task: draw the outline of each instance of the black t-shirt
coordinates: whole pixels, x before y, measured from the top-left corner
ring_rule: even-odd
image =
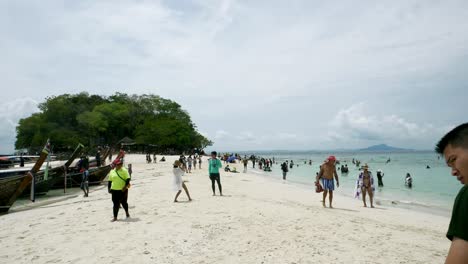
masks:
[[[464,186],[459,192],[455,200],[453,209],[452,216],[447,234],[447,238],[451,240],[455,237],[468,241],[468,186]]]

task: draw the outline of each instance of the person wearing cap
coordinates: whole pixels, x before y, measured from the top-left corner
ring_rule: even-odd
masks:
[[[336,160],[336,156],[329,156],[321,166],[319,174],[317,178],[317,182],[321,181],[322,179],[323,197],[323,202],[322,200],[323,207],[326,207],[326,198],[329,193],[329,208],[333,208],[332,204],[333,200],[333,192],[335,188],[334,182],[334,178],[336,179],[337,187],[339,187],[339,180],[335,165]]]
[[[108,188],[108,192],[112,194],[113,210],[113,217],[112,222],[117,221],[118,211],[119,213],[120,203],[124,209],[126,213],[126,217],[128,218],[130,217],[128,209],[128,205],[127,201],[128,197],[128,189],[130,185],[130,176],[127,170],[123,166],[123,160],[119,159],[114,161],[113,163],[115,167],[109,174]]]
[[[209,176],[212,183],[212,186],[213,196],[215,196],[215,182],[217,183],[220,194],[222,197],[222,187],[220,181],[220,175],[219,170],[222,166],[221,160],[217,159],[217,153],[218,152],[215,151],[211,152],[211,157],[209,160]]]
[[[367,194],[368,192],[371,205],[371,208],[374,208],[373,203],[373,196],[375,189],[374,183],[374,179],[372,174],[369,170],[369,166],[366,164],[362,167],[363,171],[359,174],[356,184],[356,188],[355,197],[358,198],[362,192],[362,197],[364,205],[364,207],[367,207],[366,200],[366,192]]]
[[[183,188],[189,199],[189,201],[192,201],[187,187],[185,183],[182,179],[183,174],[184,176],[185,171],[181,168],[182,164],[179,160],[176,160],[173,165],[174,185],[174,190],[177,191],[176,195],[174,199],[174,203],[177,203],[178,201],[177,199],[181,193]]]
[[[468,263],[468,122],[458,126],[446,134],[438,143],[435,150],[445,158],[446,163],[451,169],[451,174],[463,185],[455,199],[450,222],[446,236],[452,242],[445,263],[449,264],[462,263]]]

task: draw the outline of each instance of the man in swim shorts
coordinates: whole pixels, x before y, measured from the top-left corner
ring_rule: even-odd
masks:
[[[324,191],[323,194],[323,202],[322,200],[323,207],[326,207],[326,198],[329,192],[329,208],[333,208],[332,204],[333,198],[333,192],[335,188],[334,182],[334,178],[336,179],[337,187],[339,187],[339,181],[338,176],[335,165],[336,160],[335,156],[329,156],[325,161],[321,167],[317,180],[322,180],[322,187]]]

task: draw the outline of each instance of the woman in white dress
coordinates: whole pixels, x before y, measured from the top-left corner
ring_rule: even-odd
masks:
[[[188,190],[187,187],[182,179],[183,173],[184,175],[184,171],[181,167],[182,163],[178,160],[177,159],[174,163],[173,167],[174,181],[174,190],[178,192],[177,193],[175,197],[174,202],[178,202],[177,198],[178,198],[182,191],[182,189],[184,189],[189,199],[189,201],[192,201]]]

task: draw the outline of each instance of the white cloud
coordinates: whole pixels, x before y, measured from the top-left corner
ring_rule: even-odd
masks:
[[[398,123],[398,134],[415,138],[414,131],[434,130],[421,124],[437,122],[434,126],[443,126],[464,121],[468,78],[466,74],[468,51],[468,3],[464,1],[414,1],[398,0],[376,4],[372,1],[344,2],[300,0],[296,1],[197,0],[181,1],[91,1],[28,1],[0,0],[0,35],[5,36],[0,43],[2,98],[13,99],[29,96],[40,101],[46,96],[83,91],[106,95],[117,92],[136,93],[153,93],[176,100],[193,116],[198,128],[213,136],[217,148],[229,147],[248,148],[252,146],[275,148],[323,148],[322,139],[328,128],[326,124],[337,110],[364,97],[376,111],[371,112],[376,116],[385,117],[389,124]],[[372,129],[358,132],[368,138],[387,138]],[[245,143],[228,143],[237,139],[215,132],[221,130],[230,131]],[[393,115],[387,114],[376,102],[385,97],[386,106]],[[347,136],[340,132],[332,135],[338,139]],[[419,129],[411,127],[414,122]]]
[[[213,137],[217,140],[222,140],[227,139],[230,135],[229,133],[223,130],[218,130],[217,132],[216,130],[215,137]]]
[[[445,132],[449,130],[450,126],[437,127],[429,123],[418,123],[407,120],[394,114],[382,115],[376,115],[373,111],[369,104],[362,102],[339,111],[330,123],[329,140],[334,141],[339,144],[346,144],[354,146],[363,147],[363,144],[384,143],[401,144],[401,147],[426,147],[433,143]]]
[[[16,126],[18,125],[18,121],[22,118],[27,117],[31,114],[38,111],[38,104],[36,101],[29,98],[22,98],[11,101],[2,104],[2,110],[0,113],[0,153],[8,153],[14,151],[13,147],[12,142],[14,142],[16,137]]]

